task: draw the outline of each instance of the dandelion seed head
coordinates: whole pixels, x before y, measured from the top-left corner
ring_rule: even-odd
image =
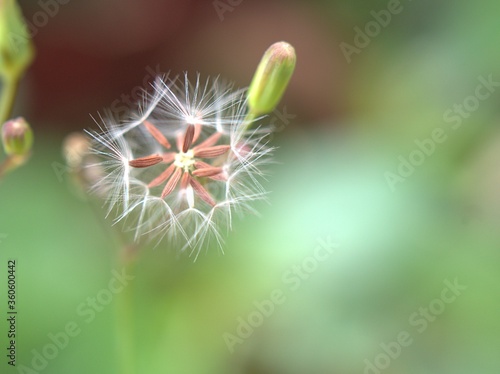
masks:
[[[125,229],[132,232],[136,240],[155,240],[157,244],[190,251],[196,256],[214,240],[222,249],[225,232],[231,229],[233,216],[247,212],[256,213],[252,206],[254,201],[266,199],[267,193],[262,184],[265,177],[265,167],[269,163],[273,148],[268,145],[267,138],[269,129],[261,127],[251,127],[253,121],[246,119],[247,107],[245,90],[234,90],[231,85],[224,84],[217,78],[202,81],[198,74],[193,84],[189,81],[186,73],[183,79],[156,79],[153,88],[153,93],[145,95],[137,113],[132,119],[124,123],[117,123],[109,119],[101,119],[100,131],[88,133],[94,138],[93,153],[99,157],[99,163],[92,166],[102,169],[103,176],[93,187],[105,192],[109,215],[113,212],[115,222],[124,224]]]

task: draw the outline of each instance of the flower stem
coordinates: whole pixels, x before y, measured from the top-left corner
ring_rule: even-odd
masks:
[[[253,123],[257,117],[257,115],[253,112],[250,110],[249,110],[246,115],[243,121],[244,125],[245,123],[245,128],[243,129],[247,130]]]
[[[0,182],[6,174],[10,171],[22,165],[28,160],[30,155],[28,154],[26,155],[11,155],[6,157],[0,164]]]
[[[137,372],[136,363],[136,354],[134,340],[135,321],[134,310],[135,287],[133,283],[128,283],[120,292],[116,294],[115,313],[115,337],[116,351],[119,367],[118,373],[123,374],[134,374]],[[101,209],[92,201],[90,206],[94,211],[95,215],[99,220],[100,226],[112,242],[112,248],[117,251],[113,253],[115,266],[118,272],[124,271],[127,274],[134,276],[137,262],[141,248],[141,246],[132,242],[116,225],[110,227],[104,218]]]
[[[135,359],[136,353],[134,347],[134,315],[133,311],[134,299],[134,286],[129,284],[123,290],[118,296],[117,305],[117,343],[121,374],[136,374]],[[120,253],[120,263],[126,274],[133,274],[136,262],[135,257],[136,247],[125,246]]]
[[[13,108],[18,87],[19,79],[18,74],[4,72],[1,77],[3,82],[0,100],[0,125],[6,122],[10,118]],[[4,177],[7,172],[23,164],[27,158],[21,158],[14,156],[9,156],[0,163],[0,180]]]
[[[15,101],[16,96],[19,82],[19,76],[14,73],[4,73],[2,77],[3,84],[2,85],[2,89],[0,101],[0,123],[4,123],[10,118],[13,108]]]

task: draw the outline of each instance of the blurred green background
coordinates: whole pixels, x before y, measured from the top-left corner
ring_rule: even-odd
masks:
[[[347,61],[340,43],[355,46],[356,27],[362,30],[394,1],[277,1],[85,0],[60,4],[43,27],[35,27],[36,60],[23,79],[14,114],[26,117],[35,130],[36,142],[32,160],[0,183],[0,235],[0,311],[6,308],[7,258],[18,259],[18,365],[32,367],[32,361],[70,321],[82,330],[38,373],[121,373],[117,341],[123,338],[117,315],[119,293],[89,324],[77,309],[108,286],[114,268],[120,271],[112,226],[99,206],[81,199],[72,189],[61,153],[61,142],[69,132],[96,127],[90,117],[110,106],[119,112],[151,78],[150,70],[176,74],[186,71],[222,76],[241,86],[248,85],[263,51],[275,41],[286,40],[296,47],[298,61],[296,73],[277,113],[267,119],[279,128],[272,141],[279,147],[268,186],[272,204],[259,206],[262,217],[248,216],[236,222],[222,254],[217,247],[207,248],[196,260],[166,245],[144,249],[126,291],[132,300],[134,359],[137,373],[345,374],[358,373],[499,373],[500,311],[500,168],[499,93],[494,89],[461,119],[457,129],[444,115],[474,95],[482,77],[500,82],[499,10],[497,1],[404,1],[385,27]],[[397,174],[399,167],[439,127],[447,136],[401,183],[387,183],[387,172]],[[456,280],[467,288],[420,332],[410,318],[440,298],[447,283]],[[257,306],[280,289],[286,299],[252,328],[252,335],[228,348],[224,336],[236,335],[240,322],[258,314]],[[296,266],[305,266],[322,241],[330,240],[339,246],[293,287],[284,280]],[[413,341],[385,362],[383,345],[390,345],[406,330]],[[19,1],[28,22],[39,23],[44,2]],[[5,312],[0,318],[0,340],[5,353],[7,326]],[[1,373],[25,372],[8,366],[2,354]],[[367,362],[380,364],[369,370]]]

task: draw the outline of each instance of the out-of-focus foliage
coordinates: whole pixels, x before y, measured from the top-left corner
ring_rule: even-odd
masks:
[[[34,53],[32,42],[27,28],[16,0],[3,0],[0,4],[0,73],[2,76],[6,74],[13,75],[17,75],[25,69],[32,61]]]
[[[341,67],[346,77],[347,109],[343,121],[304,124],[298,116],[273,139],[279,146],[270,178],[271,205],[261,207],[262,217],[248,217],[238,222],[228,238],[224,256],[212,247],[195,262],[168,247],[147,248],[143,253],[130,286],[134,289],[135,345],[140,372],[243,374],[288,373],[364,373],[367,360],[371,362],[405,330],[412,340],[381,373],[444,374],[498,374],[500,324],[498,320],[500,269],[500,134],[498,130],[500,90],[492,92],[455,130],[443,119],[444,113],[474,94],[481,76],[500,81],[500,51],[495,37],[500,32],[496,0],[427,2],[403,1],[404,10],[358,55]],[[20,347],[19,363],[29,365],[33,349],[40,351],[50,341],[47,334],[60,332],[68,321],[76,321],[82,330],[41,373],[118,373],[114,339],[116,331],[114,302],[106,305],[89,324],[76,310],[108,285],[115,262],[111,221],[101,221],[102,209],[76,199],[64,181],[68,173],[59,154],[60,139],[46,138],[39,141],[36,159],[0,185],[0,257],[19,259]],[[369,13],[387,7],[387,1],[346,1],[293,2],[312,9],[331,20],[331,28],[324,33],[329,40],[352,42],[355,26],[364,27],[372,18]],[[417,147],[415,141],[427,139],[436,128],[442,128],[448,137],[392,192],[383,173],[397,172],[400,156],[407,159]],[[236,334],[240,318],[247,319],[274,290],[281,290],[286,298],[231,354],[223,340],[224,333]],[[456,281],[467,288],[420,332],[409,319],[440,298],[447,281]],[[330,236],[340,246],[292,289],[282,278],[313,255],[319,240]],[[237,55],[222,57],[235,69],[240,67]],[[244,1],[224,22],[245,12]],[[288,2],[266,2],[266,6],[288,6]],[[298,48],[297,75],[301,73],[301,52]],[[7,329],[2,318],[0,332]],[[214,12],[214,25],[221,25]]]

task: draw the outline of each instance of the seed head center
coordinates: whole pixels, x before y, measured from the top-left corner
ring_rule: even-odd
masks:
[[[174,165],[177,167],[182,168],[186,171],[190,171],[195,163],[194,154],[193,150],[189,150],[185,153],[181,151],[176,154],[175,157]]]

